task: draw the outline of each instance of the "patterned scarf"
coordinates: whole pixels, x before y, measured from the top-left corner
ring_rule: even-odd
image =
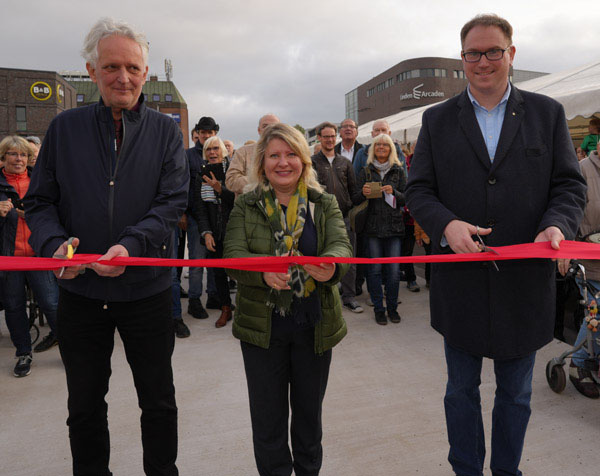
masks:
[[[296,190],[290,200],[285,213],[283,211],[274,191],[270,185],[268,190],[264,194],[264,207],[272,229],[274,232],[276,256],[288,255],[299,256],[298,244],[302,234],[307,215],[308,200],[307,189],[304,181],[300,179]],[[279,303],[278,311],[282,315],[289,314],[293,297],[300,299],[308,297],[316,288],[315,280],[300,266],[291,266],[290,271],[291,278],[289,283],[292,292],[281,292],[271,289],[267,304],[274,308],[274,299],[276,296]]]

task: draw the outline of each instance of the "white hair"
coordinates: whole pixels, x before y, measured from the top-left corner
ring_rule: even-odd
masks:
[[[144,65],[147,65],[149,46],[148,42],[144,33],[137,31],[128,23],[122,20],[118,20],[108,17],[104,17],[97,21],[86,36],[81,53],[86,62],[95,68],[98,57],[98,45],[101,39],[113,35],[119,35],[130,39],[138,43],[141,49]]]

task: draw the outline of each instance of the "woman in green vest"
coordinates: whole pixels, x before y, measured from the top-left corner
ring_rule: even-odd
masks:
[[[256,463],[260,476],[301,474],[318,475],[322,461],[322,436],[321,413],[332,354],[331,349],[347,334],[337,284],[347,269],[347,264],[322,263],[317,265],[291,266],[286,273],[227,270],[238,283],[233,334],[240,339],[248,386]],[[312,167],[308,145],[302,134],[286,124],[274,124],[264,131],[257,145],[247,192],[237,199],[228,223],[224,246],[224,258],[294,255],[340,257],[353,257],[342,215],[334,197],[322,191]],[[288,444],[288,421],[291,405],[291,453]]]

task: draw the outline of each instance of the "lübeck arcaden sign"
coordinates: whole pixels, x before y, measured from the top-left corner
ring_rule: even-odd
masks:
[[[443,91],[436,90],[434,91],[422,91],[419,89],[425,85],[422,83],[413,88],[412,92],[401,94],[399,98],[401,101],[405,100],[414,99],[419,100],[419,99],[444,97],[445,95]]]

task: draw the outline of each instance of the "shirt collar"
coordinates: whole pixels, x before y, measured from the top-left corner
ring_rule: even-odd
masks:
[[[505,92],[500,101],[492,110],[504,103],[507,102],[511,91],[511,86],[510,81],[509,81]],[[481,106],[472,94],[470,90],[470,83],[467,87],[467,93],[470,100],[474,106],[485,109],[483,106]]]

